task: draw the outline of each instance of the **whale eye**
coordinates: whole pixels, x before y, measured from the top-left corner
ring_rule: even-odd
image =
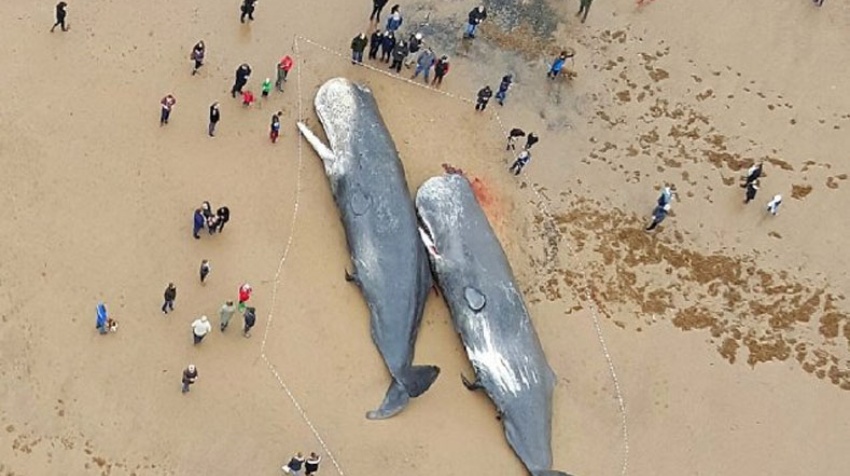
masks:
[[[364,215],[368,211],[369,205],[369,198],[360,190],[356,190],[352,195],[350,203],[351,209],[355,215],[360,216]]]
[[[478,290],[472,287],[464,287],[464,297],[467,303],[468,307],[474,311],[479,312],[485,307],[486,303],[486,299],[485,295]]]

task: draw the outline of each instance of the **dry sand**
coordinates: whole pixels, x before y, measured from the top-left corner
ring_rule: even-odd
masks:
[[[6,219],[0,230],[0,475],[274,474],[293,451],[323,450],[260,354],[270,316],[265,352],[347,475],[523,474],[484,395],[467,393],[457,375],[469,367],[440,300],[429,300],[415,360],[444,369],[433,388],[395,419],[375,423],[363,417],[382,397],[389,379],[369,338],[367,310],[357,290],[341,278],[349,254],[321,165],[308,149],[301,156],[293,122],[299,116],[296,74],[283,92],[246,111],[227,95],[236,65],[249,62],[254,91],[282,54],[292,54],[296,33],[345,52],[356,31],[367,28],[368,1],[259,2],[254,25],[238,23],[238,1],[208,2],[69,2],[69,33],[51,33],[53,3],[0,2],[4,102],[0,106],[0,187]],[[480,181],[487,209],[510,257],[558,381],[555,400],[553,445],[556,467],[581,475],[621,474],[646,475],[846,475],[843,441],[850,437],[848,255],[843,249],[848,234],[850,97],[845,89],[850,4],[829,0],[818,10],[808,1],[657,1],[639,10],[629,1],[596,1],[585,26],[572,16],[578,2],[492,1],[491,18],[473,44],[457,45],[462,21],[473,2],[403,3],[407,25],[419,24],[439,50],[454,58],[443,90],[466,98],[511,70],[519,81],[499,114],[505,126],[537,131],[543,136],[524,177],[507,176],[499,120],[489,114],[476,116],[468,104],[358,68],[302,40],[299,55],[304,116],[312,116],[312,94],[325,79],[342,74],[372,87],[401,153],[412,188],[450,163]],[[253,339],[243,339],[235,327],[192,347],[189,323],[203,313],[217,323],[217,309],[246,280],[254,285],[259,321]],[[203,200],[229,205],[233,217],[224,234],[195,241],[190,236],[191,211]],[[641,231],[661,184],[676,183],[680,199],[656,236]],[[556,51],[563,45],[578,50],[573,81],[546,82],[542,50]],[[764,159],[767,173],[755,204],[744,206],[737,178],[753,161]],[[121,328],[105,338],[94,330],[94,306],[105,299]],[[189,50],[203,37],[209,58],[199,77],[190,77]],[[222,102],[222,122],[215,140],[205,136],[207,108],[214,99]],[[266,140],[269,117],[280,107],[285,113],[282,141],[273,146]],[[192,361],[201,375],[189,396],[179,393],[179,372]],[[626,410],[627,443],[615,387],[594,323],[607,345]],[[178,285],[177,310],[165,318],[158,310],[168,280]],[[170,125],[158,127],[159,99],[170,92],[178,98]],[[786,197],[778,217],[766,217],[762,206],[776,192]],[[289,235],[293,240],[272,307],[275,274]],[[204,257],[214,266],[206,287],[197,283],[197,267]],[[326,454],[322,474],[338,473]]]

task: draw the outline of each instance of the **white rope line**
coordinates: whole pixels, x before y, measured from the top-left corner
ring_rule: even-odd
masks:
[[[284,265],[289,255],[295,232],[295,227],[299,211],[302,179],[303,159],[303,138],[299,135],[297,146],[298,163],[297,168],[295,198],[290,224],[290,231],[288,239],[277,268],[272,289],[272,298],[260,351],[261,357],[284,391],[303,420],[319,443],[327,457],[336,469],[340,476],[344,476],[344,472],[332,452],[303,408],[268,357],[265,350],[274,315],[273,314],[277,301],[277,292]],[[301,61],[299,52],[297,37],[293,40],[293,53],[295,57],[298,118],[301,122],[303,113],[302,104]]]
[[[579,272],[586,284],[584,292],[584,300],[588,303],[595,331],[613,383],[622,423],[623,449],[623,458],[621,475],[627,475],[630,446],[629,442],[626,406],[618,376],[599,321],[596,303],[590,293],[590,281],[580,261],[579,262]],[[342,469],[304,410],[265,353],[265,349],[268,333],[272,323],[273,314],[270,309],[261,349],[261,356],[308,426],[337,470],[340,476],[344,476]],[[281,273],[292,243],[294,234],[294,227],[298,213],[301,188],[303,138],[299,137],[298,144],[298,167],[296,197],[291,222],[290,234],[275,276],[272,297],[272,310],[275,306],[277,290]],[[296,58],[297,87],[298,93],[298,121],[302,120],[301,61],[298,44],[300,40],[346,61],[350,61],[350,57],[316,42],[308,38],[296,35],[294,41],[294,47]],[[399,81],[470,104],[476,103],[467,97],[459,96],[372,66],[366,63],[360,63],[359,66]],[[530,188],[536,196],[540,209],[550,223],[555,223],[546,200],[533,184]],[[507,136],[507,130],[498,113],[493,111],[491,112],[503,134]],[[572,256],[577,256],[568,240],[566,244]]]

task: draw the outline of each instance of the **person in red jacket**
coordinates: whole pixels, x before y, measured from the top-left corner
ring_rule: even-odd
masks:
[[[255,98],[253,94],[250,90],[246,90],[242,93],[243,97],[243,106],[247,107],[252,105],[253,101],[254,103]]]
[[[238,309],[243,312],[246,306],[245,302],[246,303],[250,299],[252,292],[252,288],[250,284],[244,283],[239,289]]]
[[[289,72],[292,68],[294,63],[290,56],[287,55],[282,58],[278,64],[277,68],[276,89],[283,93],[283,83],[287,81],[287,77]]]
[[[434,70],[435,76],[432,83],[435,87],[439,88],[445,75],[449,72],[449,59],[445,54],[435,63]]]

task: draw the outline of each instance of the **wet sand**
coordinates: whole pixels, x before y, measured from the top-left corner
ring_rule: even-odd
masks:
[[[49,34],[54,6],[0,5],[4,100],[0,107],[0,187],[6,212],[0,261],[0,475],[280,474],[279,466],[296,450],[325,452],[260,353],[274,366],[346,474],[524,474],[485,395],[466,392],[457,375],[471,372],[442,302],[432,297],[427,306],[415,361],[442,366],[442,374],[431,390],[390,421],[367,421],[363,414],[379,405],[389,379],[369,336],[367,309],[357,289],[342,280],[348,257],[340,221],[317,157],[298,143],[294,122],[300,115],[313,119],[312,94],[325,79],[342,75],[370,85],[396,142],[412,189],[450,163],[479,181],[488,214],[510,258],[558,382],[553,419],[554,467],[576,474],[621,474],[626,453],[627,474],[844,474],[841,443],[850,435],[848,261],[842,245],[847,234],[848,169],[841,157],[849,148],[850,102],[842,84],[850,6],[828,1],[819,9],[806,2],[656,2],[637,10],[632,2],[596,2],[584,26],[572,16],[578,4],[491,1],[491,17],[472,44],[458,39],[469,4],[455,1],[402,4],[407,28],[416,24],[438,51],[453,56],[444,96],[359,67],[303,40],[298,41],[301,93],[294,73],[283,92],[246,110],[228,95],[235,66],[247,61],[255,70],[248,85],[255,93],[280,56],[294,53],[296,34],[346,54],[352,36],[368,27],[369,2],[326,2],[333,15],[291,2],[260,2],[252,25],[238,23],[238,1],[203,6],[183,1],[154,5],[95,1],[69,5],[70,32]],[[242,338],[236,324],[192,347],[189,324],[203,313],[216,325],[218,308],[245,281],[252,283],[259,322],[251,339]],[[519,180],[507,175],[502,130],[515,126],[540,133],[533,160]],[[231,221],[222,235],[191,239],[191,211],[204,200],[231,207]],[[518,80],[505,106],[477,116],[468,101],[485,82],[494,87],[507,71]],[[641,231],[663,183],[677,185],[672,214],[653,236]],[[569,45],[578,52],[571,81],[546,82],[546,54]],[[765,160],[766,176],[755,202],[745,207],[737,178],[756,160]],[[94,306],[103,299],[120,325],[117,333],[102,337],[94,330]],[[207,63],[197,77],[190,76],[189,49],[202,37],[208,46]],[[628,439],[624,442],[617,391],[594,323],[603,336],[625,406]],[[170,280],[178,286],[177,310],[165,318],[160,312],[162,291]],[[205,136],[208,105],[222,102],[222,119],[216,139]],[[178,392],[181,370],[191,361],[201,376],[189,395]],[[178,100],[168,127],[158,127],[159,100],[169,92]],[[268,120],[278,108],[284,111],[281,141],[268,143]],[[777,192],[785,197],[778,217],[767,217],[762,206]],[[213,268],[205,287],[197,283],[200,260],[209,258]],[[276,273],[289,236],[293,238],[272,304]],[[339,473],[326,454],[320,474]]]

